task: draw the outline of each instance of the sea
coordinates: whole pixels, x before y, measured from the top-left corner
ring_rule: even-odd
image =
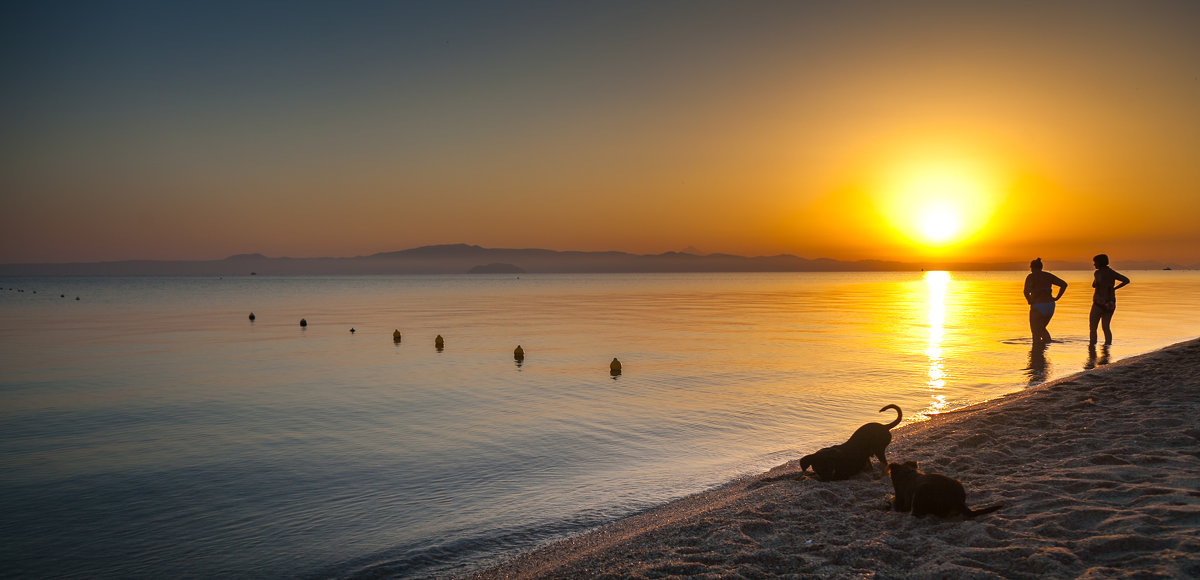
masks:
[[[893,273],[780,273],[268,277],[264,276],[0,278],[0,576],[18,578],[416,578],[459,576],[536,547],[783,463],[844,439],[860,424],[895,418],[883,405],[899,404],[906,424],[1200,335],[1200,271],[1124,271],[1133,283],[1119,292],[1112,347],[1088,348],[1091,271],[1055,272],[1070,284],[1049,327],[1055,341],[1043,348],[1032,345],[1022,288],[1025,272],[928,272]]]

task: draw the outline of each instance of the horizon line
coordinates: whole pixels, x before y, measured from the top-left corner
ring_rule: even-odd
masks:
[[[484,260],[485,254],[508,253],[537,253],[544,259],[596,258],[607,256],[638,260],[657,258],[706,261],[710,266],[699,271],[722,271],[713,267],[717,261],[740,261],[742,266],[730,271],[755,271],[752,264],[793,260],[812,266],[821,264],[862,267],[862,269],[839,267],[835,271],[869,271],[890,270],[913,271],[936,270],[1024,270],[1027,266],[1024,260],[975,261],[940,259],[927,259],[912,261],[869,259],[808,258],[788,253],[751,256],[721,252],[700,254],[695,247],[649,254],[640,254],[618,250],[559,250],[532,247],[520,248],[492,248],[466,243],[450,243],[419,246],[401,250],[383,251],[363,255],[306,257],[268,256],[259,252],[239,253],[216,259],[131,259],[63,262],[17,262],[0,264],[5,269],[100,268],[106,266],[125,266],[212,265],[233,262],[284,262],[301,263],[367,261],[402,261],[406,259],[435,260],[470,260],[473,254]],[[1123,262],[1126,269],[1141,270],[1174,269],[1200,269],[1200,263],[1188,264],[1181,262],[1157,260],[1128,260]],[[1057,260],[1046,260],[1053,268],[1091,270],[1091,265],[1088,261]],[[623,271],[610,265],[599,272]],[[778,265],[761,271],[781,271],[782,265]],[[666,271],[684,271],[679,265]],[[647,271],[644,266],[635,271]],[[349,274],[360,272],[339,272]]]

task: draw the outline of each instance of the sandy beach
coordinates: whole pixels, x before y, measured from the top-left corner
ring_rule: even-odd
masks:
[[[981,404],[896,429],[888,453],[889,462],[918,461],[923,471],[941,473],[962,481],[971,507],[1005,504],[999,511],[970,520],[921,518],[889,510],[893,491],[890,479],[864,474],[845,482],[822,482],[800,475],[798,460],[620,521],[523,555],[472,576],[476,578],[861,578],[1200,578],[1200,338],[1090,370]],[[888,401],[864,401],[866,421],[879,420],[870,413]]]

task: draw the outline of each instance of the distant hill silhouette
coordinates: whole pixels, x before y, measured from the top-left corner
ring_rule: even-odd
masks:
[[[102,276],[171,275],[219,276],[223,275],[307,275],[420,274],[463,274],[501,268],[504,273],[633,273],[738,272],[813,272],[955,270],[1026,270],[1028,262],[982,263],[911,263],[874,260],[842,261],[825,258],[809,259],[786,254],[752,257],[724,254],[701,255],[679,252],[643,255],[612,251],[605,252],[559,251],[543,249],[494,249],[465,244],[427,246],[366,256],[339,258],[272,258],[255,253],[234,255],[222,260],[198,261],[131,261],[43,264],[0,264],[0,276]],[[1198,269],[1200,264],[1187,266],[1173,263],[1147,262],[1120,262],[1120,269]],[[1047,262],[1046,267],[1052,270],[1091,270],[1090,262]]]

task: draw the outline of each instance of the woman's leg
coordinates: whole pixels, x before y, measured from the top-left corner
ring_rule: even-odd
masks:
[[[1036,309],[1031,307],[1029,314],[1029,322],[1033,343],[1045,342],[1049,342],[1050,336],[1046,327],[1050,319]]]
[[[1101,320],[1103,332],[1105,339],[1104,345],[1110,345],[1112,342],[1111,321],[1114,313],[1115,313],[1115,308],[1112,310],[1107,310],[1102,313]]]
[[[1035,308],[1031,307],[1029,311],[1029,325],[1033,342],[1037,343],[1040,339],[1040,333],[1039,314]]]
[[[1089,336],[1091,345],[1095,345],[1097,341],[1097,328],[1102,317],[1103,308],[1093,302],[1089,315]]]

